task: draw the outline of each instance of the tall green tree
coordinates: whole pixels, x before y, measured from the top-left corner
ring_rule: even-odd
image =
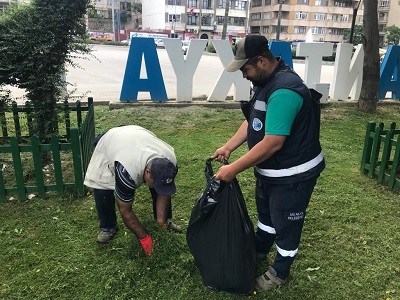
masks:
[[[353,45],[363,44],[363,26],[361,25],[356,25],[354,26],[353,37]],[[351,30],[346,28],[346,29],[343,30],[343,40],[347,42],[349,42],[350,36],[350,32]]]
[[[394,25],[386,27],[385,27],[384,31],[387,32],[386,38],[389,44],[398,45],[400,40],[400,28]]]
[[[33,0],[31,4],[12,8],[0,16],[0,84],[12,85],[26,90],[28,99],[32,101],[36,117],[37,132],[42,140],[47,140],[50,135],[57,131],[57,102],[61,100],[65,86],[62,78],[67,64],[74,65],[73,60],[74,56],[91,52],[89,46],[85,41],[86,30],[83,17],[90,3],[90,0]]]
[[[131,10],[133,14],[134,18],[134,26],[136,30],[139,26],[139,17],[142,13],[142,3],[137,2],[133,2],[131,6]]]
[[[378,0],[369,0],[364,2],[364,13],[363,24],[364,32],[363,43],[364,53],[362,86],[360,96],[358,103],[358,108],[363,111],[368,112],[375,112],[377,107],[380,76],[379,38],[378,21],[377,6],[378,8]]]

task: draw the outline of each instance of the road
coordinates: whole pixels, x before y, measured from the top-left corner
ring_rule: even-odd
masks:
[[[118,102],[122,85],[129,48],[125,46],[116,46],[94,45],[92,55],[85,58],[78,58],[74,60],[80,67],[76,68],[68,67],[66,78],[71,85],[68,86],[68,91],[74,95],[87,97],[92,96],[95,101]],[[216,54],[204,54],[201,59],[193,78],[193,97],[199,97],[210,94],[214,86],[219,75],[223,69],[221,62]],[[157,49],[158,54],[168,97],[172,99],[176,97],[176,77],[165,49]],[[326,83],[331,83],[333,76],[333,65],[323,65],[321,73],[321,82]],[[294,69],[302,78],[304,75],[304,63],[294,62]],[[20,97],[24,95],[24,91],[16,88],[10,88],[12,92],[13,97]],[[141,92],[138,96],[139,100],[150,99],[149,93],[145,92]],[[228,95],[232,97],[234,89],[232,87]],[[18,102],[23,103],[20,99]]]

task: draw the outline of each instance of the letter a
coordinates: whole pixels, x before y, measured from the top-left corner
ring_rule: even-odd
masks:
[[[153,38],[143,38],[139,37],[137,38],[132,38],[127,61],[120,97],[120,101],[124,102],[137,101],[138,96],[138,92],[149,92],[152,101],[167,101],[168,99],[157,53],[155,44]],[[145,63],[147,79],[141,79],[140,75],[142,60],[142,56]]]

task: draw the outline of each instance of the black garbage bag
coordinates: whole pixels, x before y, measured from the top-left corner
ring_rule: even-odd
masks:
[[[207,181],[205,190],[196,201],[193,208],[186,235],[187,243],[202,277],[204,284],[211,289],[244,295],[253,292],[256,273],[256,257],[254,237],[254,228],[249,216],[239,184],[236,178],[230,183],[214,180],[210,158],[206,163],[205,173]]]

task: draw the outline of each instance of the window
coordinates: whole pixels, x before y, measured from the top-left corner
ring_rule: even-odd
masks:
[[[224,16],[217,16],[217,24],[219,25],[224,24]]]
[[[311,28],[312,34],[320,34],[320,35],[325,33],[325,28],[323,27],[313,27]]]
[[[254,13],[250,14],[250,19],[253,20],[261,20],[261,13]]]
[[[313,16],[313,20],[326,20],[326,14],[324,13],[314,13]]]
[[[172,23],[180,23],[181,21],[181,15],[179,14],[169,14],[169,22]]]
[[[306,32],[306,27],[304,26],[295,26],[294,29],[294,33],[297,34],[305,34]]]
[[[302,5],[308,5],[309,1],[307,0],[297,0],[297,4]]]
[[[379,7],[389,7],[390,1],[391,0],[380,0],[379,3]]]
[[[270,31],[270,26],[263,26],[262,29],[262,33],[270,33],[271,29]]]
[[[168,0],[168,5],[181,5],[181,0]]]
[[[271,0],[265,0],[265,5],[271,5]]]
[[[190,15],[188,15],[188,19],[187,24],[190,25],[197,25],[196,22],[196,16]]]
[[[255,7],[262,6],[262,0],[252,0],[252,7]]]
[[[333,16],[332,14],[332,21],[337,21],[339,18],[339,16],[334,14]]]
[[[288,33],[288,26],[280,26],[280,32],[283,33]]]
[[[339,7],[352,7],[352,1],[335,1],[334,4],[334,6]]]
[[[304,20],[308,19],[308,13],[306,12],[296,12],[295,19],[304,19]]]
[[[328,6],[328,0],[316,0],[315,3],[316,6]]]
[[[329,31],[331,31],[331,35],[343,35],[343,29],[337,28],[333,28]]]
[[[234,5],[235,9],[240,10],[246,10],[246,1],[235,1]]]
[[[343,22],[348,22],[349,20],[349,15],[343,15],[340,17],[340,21]]]
[[[197,0],[188,0],[188,8],[193,8],[191,7],[196,8],[197,8]]]
[[[272,18],[271,13],[272,12],[264,12],[263,15],[263,19],[268,20]]]

